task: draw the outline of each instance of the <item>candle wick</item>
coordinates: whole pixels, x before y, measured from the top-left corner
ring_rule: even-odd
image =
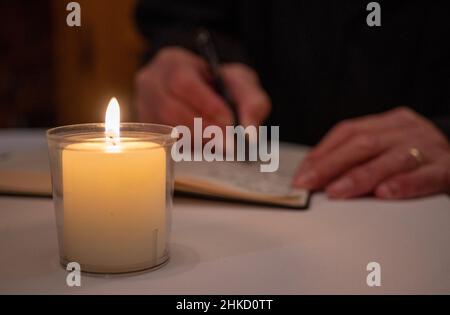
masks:
[[[107,134],[106,137],[107,138],[107,142],[108,142],[114,146],[117,146],[118,144],[117,137],[113,136],[115,135]]]

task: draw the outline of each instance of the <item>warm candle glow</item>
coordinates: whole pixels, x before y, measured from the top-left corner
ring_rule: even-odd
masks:
[[[112,140],[115,144],[115,142],[119,142],[120,136],[120,108],[117,100],[114,96],[110,101],[106,111],[105,120],[105,134],[107,139]]]

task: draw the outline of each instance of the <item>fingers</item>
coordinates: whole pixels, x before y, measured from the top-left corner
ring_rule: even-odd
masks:
[[[224,101],[220,96],[216,94],[206,81],[201,75],[198,69],[182,67],[174,73],[173,73],[169,79],[168,88],[169,92],[180,101],[185,103],[194,111],[198,113],[203,117],[214,122],[219,126],[232,125],[232,115]]]
[[[378,185],[375,191],[375,195],[380,198],[387,199],[401,199],[417,197],[429,195],[436,193],[445,192],[450,193],[450,164],[446,165],[442,164],[428,164],[416,170],[398,175],[385,181]]]
[[[349,198],[363,195],[374,192],[379,198],[405,198],[421,196],[444,191],[450,192],[450,160],[448,156],[449,144],[440,131],[428,121],[411,110],[404,108],[399,108],[382,114],[369,116],[344,122],[332,129],[316,148],[312,150],[299,168],[293,182],[293,186],[314,190],[325,188],[329,198]],[[420,161],[410,153],[411,147],[426,152],[426,160]],[[448,157],[443,163],[442,156]]]
[[[345,120],[338,124],[329,131],[321,141],[311,152],[311,156],[316,157],[323,156],[356,134],[369,133],[377,133],[395,128],[400,128],[414,121],[416,114],[410,109],[404,107],[400,107],[389,111],[379,114],[362,117],[354,119]]]
[[[225,84],[229,90],[231,95],[238,106],[239,121],[244,127],[251,125],[258,126],[262,124],[269,114],[271,107],[271,103],[267,94],[263,89],[260,84],[256,73],[245,65],[239,64],[230,64],[223,67],[222,72]]]
[[[355,167],[327,186],[326,191],[327,195],[331,198],[349,198],[364,195],[372,192],[377,185],[382,181],[397,174],[409,171],[418,167],[418,161],[410,154],[409,154],[407,149],[391,149],[391,150],[368,162],[360,166]]]
[[[243,91],[242,97],[238,96],[236,98],[236,102],[240,105],[238,110],[240,123],[245,127],[250,125],[257,126],[262,125],[268,116],[271,107],[269,98],[261,89],[255,85],[247,85],[247,92]]]
[[[162,120],[168,124],[173,124],[178,121],[187,119],[178,116],[189,116],[193,113],[195,117],[202,117],[204,121],[222,127],[233,125],[234,119],[232,112],[221,96],[217,94],[210,83],[212,78],[207,63],[200,57],[184,49],[177,47],[168,47],[160,50],[153,60],[145,67],[139,71],[136,81],[140,119],[149,120]],[[245,125],[258,125],[262,123],[270,111],[270,99],[260,86],[258,78],[255,72],[243,64],[229,64],[222,67],[223,71],[225,84],[237,104],[240,122]],[[180,110],[180,103],[184,108],[179,115],[175,110]]]
[[[148,121],[161,122],[172,125],[179,124],[180,120],[186,122],[187,117],[202,117],[205,123],[214,124],[219,126],[230,125],[232,121],[231,112],[220,97],[209,84],[210,76],[206,62],[196,55],[184,49],[176,47],[169,47],[160,50],[150,63],[140,70],[136,77],[137,101],[141,120]]]
[[[293,181],[293,186],[314,190],[321,188],[333,179],[354,166],[363,162],[369,159],[383,151],[387,144],[380,141],[381,137],[379,138],[366,135],[354,137],[345,144],[335,149],[330,155],[313,160],[308,161],[300,167]]]
[[[158,83],[150,85],[146,92],[151,102],[147,102],[139,97],[137,102],[145,102],[144,104],[138,103],[141,112],[141,116],[148,117],[147,122],[154,122],[171,125],[185,125],[189,127],[193,127],[193,120],[196,115],[198,116],[191,108],[186,106],[175,98],[170,96]],[[153,105],[155,104],[163,104],[164,108],[163,110],[159,107]],[[146,111],[151,113],[145,115]]]

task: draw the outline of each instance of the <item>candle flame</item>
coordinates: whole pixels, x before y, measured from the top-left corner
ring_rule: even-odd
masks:
[[[106,111],[105,120],[105,130],[106,138],[115,142],[119,142],[120,132],[120,108],[117,100],[114,96],[110,101]]]

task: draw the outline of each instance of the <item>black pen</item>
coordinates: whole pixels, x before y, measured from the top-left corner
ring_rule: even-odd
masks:
[[[213,76],[213,86],[216,91],[224,100],[230,109],[232,113],[234,121],[234,126],[239,125],[239,116],[237,106],[226,87],[220,73],[220,63],[216,48],[208,30],[203,29],[198,32],[196,40],[199,52],[206,60],[210,68],[210,70]],[[237,130],[236,137],[244,137],[245,145],[245,156],[244,161],[249,162],[250,152],[251,147],[249,144],[249,138],[247,134],[240,129]]]
[[[229,107],[233,115],[234,123],[235,127],[239,122],[239,117],[236,104],[232,98],[230,94],[225,85],[220,73],[220,63],[216,48],[210,34],[208,30],[203,29],[198,32],[196,40],[199,52],[204,58],[207,62],[210,68],[213,78],[213,84],[214,88],[219,95],[225,100],[225,102]]]

